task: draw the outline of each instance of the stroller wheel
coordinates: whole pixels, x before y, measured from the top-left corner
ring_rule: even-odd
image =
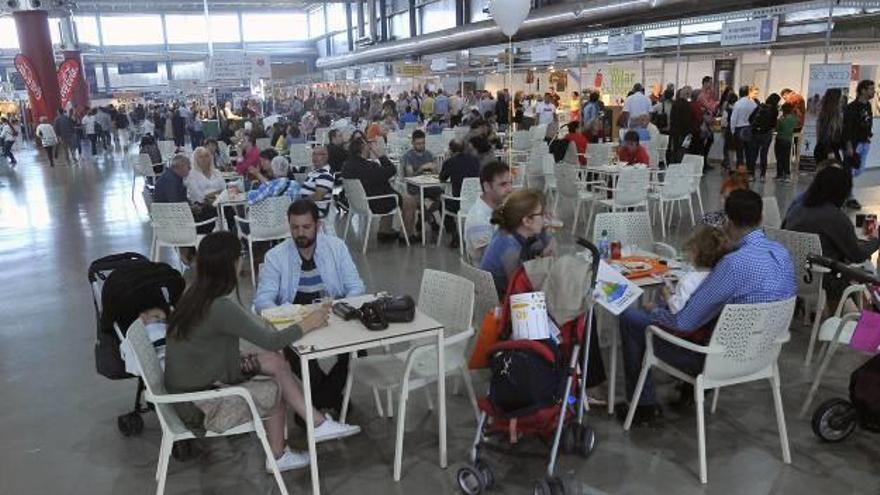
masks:
[[[495,478],[494,473],[489,464],[481,460],[477,460],[474,466],[476,470],[480,473],[482,479],[483,485],[483,490],[490,490],[494,486],[495,482]]]
[[[143,430],[144,424],[141,415],[136,411],[119,416],[117,420],[117,425],[120,432],[125,436],[139,435]]]
[[[857,419],[854,406],[846,400],[837,398],[826,401],[819,406],[813,414],[811,423],[814,433],[824,441],[833,443],[842,441],[850,435],[854,430],[857,423]]]
[[[577,441],[576,445],[579,453],[582,457],[587,458],[592,454],[597,444],[597,437],[593,428],[588,425],[581,425],[576,429],[577,435]]]
[[[457,471],[457,479],[459,487],[462,493],[466,495],[478,495],[482,493],[486,487],[485,487],[482,473],[477,468],[470,466],[465,466]]]

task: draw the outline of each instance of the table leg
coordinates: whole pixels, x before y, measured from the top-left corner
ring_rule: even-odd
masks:
[[[446,413],[445,372],[445,354],[444,329],[440,329],[437,336],[437,350],[438,372],[437,393],[438,391],[438,419],[439,423],[438,427],[439,437],[439,463],[441,468],[447,468],[447,434]]]
[[[422,245],[425,246],[426,244],[426,226],[427,220],[425,214],[424,187],[419,187],[420,194],[420,198],[421,220],[421,227]]]
[[[318,469],[316,445],[314,433],[314,423],[313,404],[311,394],[311,390],[309,368],[309,358],[302,355],[300,356],[301,366],[301,376],[305,401],[305,405],[306,415],[305,419],[307,434],[307,441],[310,458],[310,466],[313,495],[320,495],[320,485]]]

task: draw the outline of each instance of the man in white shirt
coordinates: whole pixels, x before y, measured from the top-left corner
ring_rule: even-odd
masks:
[[[743,164],[746,144],[743,133],[746,129],[750,129],[749,117],[757,107],[757,103],[750,97],[750,88],[747,86],[742,86],[739,90],[739,98],[734,105],[731,112],[730,121],[730,127],[733,132],[737,164]]]
[[[535,107],[535,112],[538,125],[544,124],[548,125],[555,119],[556,109],[552,102],[552,97],[549,92],[544,94],[544,101],[537,103]]]
[[[40,123],[36,128],[35,134],[40,138],[43,147],[47,153],[51,167],[55,167],[54,160],[54,147],[57,143],[57,137],[53,127],[49,122],[47,116],[42,116],[40,119]]]
[[[480,172],[480,178],[482,193],[471,208],[466,216],[464,228],[465,244],[466,251],[471,262],[475,266],[479,266],[484,251],[490,242],[496,227],[490,223],[492,213],[512,191],[512,185],[509,167],[504,163],[496,161],[485,165]]]
[[[633,88],[633,93],[625,99],[620,119],[620,123],[622,128],[645,127],[650,118],[650,113],[653,106],[649,97],[644,94],[644,88],[640,83],[636,83]]]

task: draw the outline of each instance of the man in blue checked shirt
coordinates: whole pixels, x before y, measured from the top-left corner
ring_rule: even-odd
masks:
[[[762,229],[762,198],[755,192],[748,189],[731,192],[725,203],[725,212],[728,219],[725,229],[736,249],[721,259],[679,312],[674,314],[665,306],[653,308],[649,311],[632,307],[620,315],[620,329],[623,351],[627,398],[632,397],[641,368],[645,347],[645,332],[648,325],[654,324],[670,331],[683,338],[701,345],[708,343],[716,320],[726,304],[747,304],[779,301],[793,297],[797,291],[795,269],[790,254],[782,245],[767,238]],[[654,352],[660,359],[688,373],[697,374],[702,371],[705,356],[681,348],[654,337]],[[657,405],[653,379],[648,374],[634,418],[634,424],[643,424],[658,418],[663,414]],[[617,414],[625,418],[627,411],[626,407],[620,407]]]

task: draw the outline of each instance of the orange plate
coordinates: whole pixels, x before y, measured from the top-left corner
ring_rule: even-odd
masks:
[[[668,271],[668,266],[660,263],[659,259],[639,256],[630,256],[615,260],[611,260],[611,263],[617,265],[624,266],[623,263],[630,262],[638,262],[645,263],[651,266],[650,269],[631,271],[625,275],[626,278],[631,279],[637,279],[655,275],[653,276],[658,276]]]

